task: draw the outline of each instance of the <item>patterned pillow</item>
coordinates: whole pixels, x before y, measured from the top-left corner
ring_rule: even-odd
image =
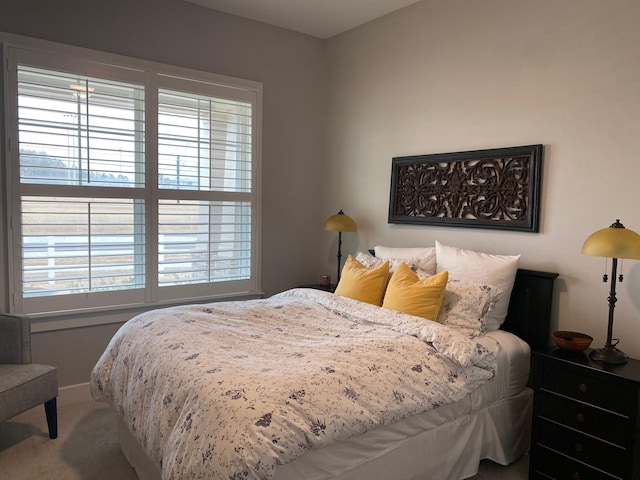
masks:
[[[419,269],[423,270],[428,274],[432,275],[436,273],[436,251],[435,247],[388,247],[377,245],[374,249],[376,257],[383,259],[392,259],[403,260],[411,266],[411,262]]]
[[[355,259],[368,268],[375,268],[381,266],[385,261],[389,261],[389,271],[393,273],[402,262],[406,263],[410,268],[414,272],[418,275],[421,280],[433,274],[434,273],[429,273],[420,267],[421,263],[421,258],[415,258],[409,259],[393,258],[383,259],[365,252],[357,252]]]
[[[437,322],[460,330],[472,337],[484,334],[486,330],[485,323],[486,317],[501,296],[502,291],[490,285],[454,280],[449,280],[446,289]]]
[[[486,316],[485,327],[487,331],[497,330],[504,321],[506,317],[511,294],[518,266],[520,255],[498,255],[463,249],[446,245],[436,241],[437,271],[449,271],[449,279],[490,284],[504,293],[496,303],[495,308]]]

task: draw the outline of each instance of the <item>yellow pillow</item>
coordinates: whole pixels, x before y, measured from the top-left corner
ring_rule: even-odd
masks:
[[[335,291],[336,294],[379,306],[381,305],[385,290],[389,277],[389,263],[387,260],[381,265],[375,268],[370,269],[366,267],[349,255],[342,270],[340,280]]]
[[[415,274],[407,264],[403,262],[396,269],[389,282],[384,298],[383,307],[436,321],[443,301],[445,289],[448,279],[448,272],[444,271],[422,280]]]

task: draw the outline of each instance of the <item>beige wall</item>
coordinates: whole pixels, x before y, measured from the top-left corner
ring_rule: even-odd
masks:
[[[263,82],[263,94],[262,287],[267,295],[304,283],[317,281],[319,258],[308,253],[319,251],[321,228],[326,213],[318,207],[322,187],[325,135],[326,48],[324,42],[318,39],[209,10],[181,0],[110,0],[105,2],[66,0],[62,2],[3,0],[0,9],[0,31],[49,40],[152,61]],[[34,334],[34,361],[58,365],[61,386],[87,382],[92,367],[117,327],[117,324]],[[7,311],[6,259],[0,259],[0,311]],[[122,322],[132,314],[101,315],[100,320]],[[4,222],[0,222],[0,239],[5,242]]]
[[[496,253],[522,254],[521,266],[559,272],[555,320],[560,328],[586,332],[595,337],[594,346],[602,346],[606,337],[608,285],[601,282],[605,259],[580,255],[581,244],[589,234],[619,218],[628,227],[640,233],[640,60],[640,2],[632,0],[482,0],[426,0],[329,40],[329,138],[327,156],[327,195],[358,222],[359,233],[343,235],[346,252],[382,244],[401,246],[433,245],[434,241]],[[541,228],[538,234],[458,228],[388,225],[387,218],[391,157],[398,156],[524,145],[541,143],[545,146]],[[640,359],[640,261],[624,261],[625,282],[619,285],[614,336],[622,338],[620,349]],[[332,248],[325,239],[325,250]]]

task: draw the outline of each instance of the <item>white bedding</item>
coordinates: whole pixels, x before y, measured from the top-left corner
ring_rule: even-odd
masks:
[[[278,467],[308,452],[420,413],[462,399],[492,378],[501,364],[495,360],[499,344],[488,336],[480,343],[442,325],[314,290],[296,289],[265,300],[180,307],[142,314],[129,322],[114,337],[92,373],[92,392],[97,399],[109,402],[119,411],[125,424],[152,461],[161,468],[163,478],[271,478]]]
[[[500,399],[509,397],[518,393],[525,387],[528,381],[530,365],[530,348],[528,344],[516,336],[506,331],[498,330],[488,333],[482,338],[477,339],[478,342],[494,341],[498,343],[500,347],[497,357],[497,374],[494,380],[483,385],[473,394],[475,404],[486,405]]]
[[[500,330],[487,335],[500,343],[497,375],[470,395],[450,405],[445,405],[435,409],[333,444],[325,448],[313,450],[289,463],[277,468],[274,480],[410,480],[460,480],[477,474],[480,459],[490,459],[505,466],[516,460],[528,449],[532,408],[532,390],[524,386],[528,376],[530,351],[527,344],[512,334]],[[149,459],[124,423],[119,420],[118,425],[121,448],[141,480],[161,480],[161,472]]]
[[[466,478],[477,473],[479,459],[489,459],[505,465],[515,461],[528,447],[532,392],[526,387],[529,372],[530,348],[524,341],[506,331],[493,331],[477,341],[490,345],[496,340],[500,346],[497,361],[497,373],[495,377],[461,400],[399,421],[395,423],[308,453],[292,462],[278,467],[275,480],[353,480],[396,479],[413,478],[410,472],[421,472],[420,478],[429,480]]]

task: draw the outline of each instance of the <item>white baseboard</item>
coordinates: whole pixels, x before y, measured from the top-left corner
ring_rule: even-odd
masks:
[[[85,402],[94,401],[93,397],[91,395],[89,382],[79,384],[61,387],[59,388],[57,401],[58,407]]]

